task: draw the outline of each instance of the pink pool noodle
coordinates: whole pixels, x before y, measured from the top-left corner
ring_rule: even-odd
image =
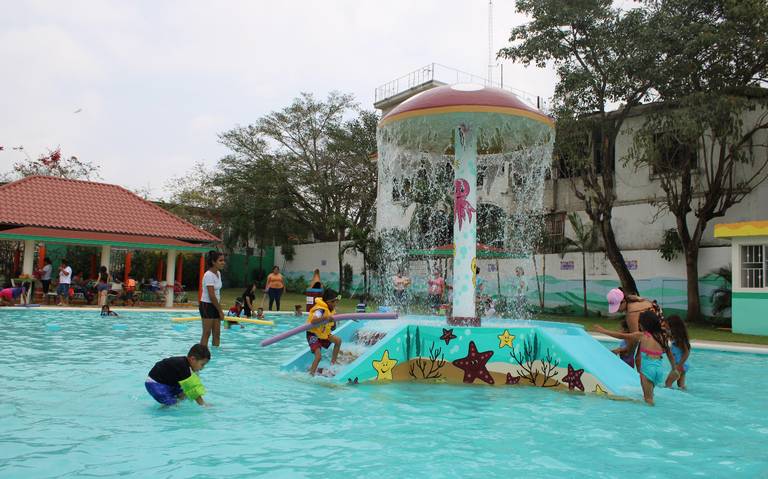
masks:
[[[398,313],[345,313],[334,315],[333,320],[337,322],[345,320],[393,320],[398,318]],[[314,323],[305,323],[299,326],[269,338],[264,340],[260,343],[261,347],[270,345],[299,333],[326,323],[331,320],[325,320]]]

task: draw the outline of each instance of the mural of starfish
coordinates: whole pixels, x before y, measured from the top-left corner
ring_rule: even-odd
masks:
[[[456,339],[456,337],[453,333],[453,329],[447,329],[443,328],[443,333],[441,337],[440,336],[440,340],[444,340],[447,346],[452,339]]]
[[[562,382],[569,384],[569,390],[576,388],[584,392],[584,387],[581,380],[581,377],[584,372],[584,369],[575,370],[569,362],[568,367],[568,373],[564,378],[563,376]]]
[[[511,373],[507,373],[506,378],[506,380],[505,384],[510,385],[518,384],[520,380],[520,376],[512,376]]]
[[[502,347],[508,346],[512,349],[512,343],[516,336],[510,334],[508,330],[504,330],[503,334],[496,336],[500,339],[499,348],[504,348]]]
[[[464,371],[463,383],[473,383],[476,377],[489,384],[494,384],[494,380],[486,367],[487,362],[494,353],[494,351],[478,352],[474,341],[470,341],[469,346],[468,353],[466,357],[452,361],[453,365]]]
[[[377,360],[372,361],[372,365],[377,372],[377,380],[393,380],[392,372],[393,367],[394,368],[398,361],[393,359],[390,359],[388,350],[385,350],[381,359],[382,360],[376,361]]]

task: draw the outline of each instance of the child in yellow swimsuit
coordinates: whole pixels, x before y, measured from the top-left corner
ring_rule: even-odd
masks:
[[[307,341],[311,351],[314,355],[314,359],[309,371],[310,375],[314,375],[322,357],[321,348],[326,349],[330,347],[330,344],[334,344],[331,364],[335,364],[338,356],[342,340],[337,336],[333,335],[332,332],[335,328],[332,315],[338,302],[338,294],[334,291],[330,289],[326,289],[323,293],[322,298],[317,298],[314,305],[308,313],[308,323],[319,323],[325,321],[329,321],[308,330],[306,334]]]

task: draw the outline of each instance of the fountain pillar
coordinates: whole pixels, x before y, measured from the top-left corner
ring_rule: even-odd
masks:
[[[453,237],[454,241],[453,272],[453,312],[449,324],[479,326],[480,322],[476,312],[475,301],[476,277],[475,270],[477,223],[476,211],[477,195],[477,141],[476,132],[464,123],[455,129],[454,187],[454,218]]]

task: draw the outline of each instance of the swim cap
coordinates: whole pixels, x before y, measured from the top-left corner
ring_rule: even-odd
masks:
[[[612,314],[617,312],[619,308],[621,303],[624,299],[624,294],[619,288],[614,288],[609,291],[607,295],[608,305],[608,312]]]

